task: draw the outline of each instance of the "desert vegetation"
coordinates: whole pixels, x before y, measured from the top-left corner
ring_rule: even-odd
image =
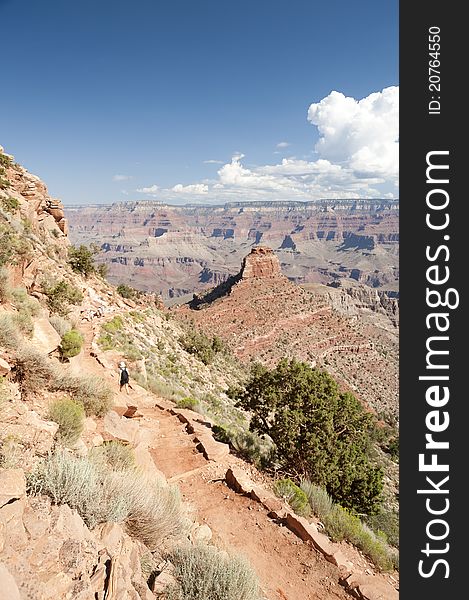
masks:
[[[214,547],[199,544],[192,546],[178,546],[170,555],[170,559],[176,568],[174,573],[177,583],[170,588],[167,595],[167,600],[260,600],[259,586],[257,578],[249,563],[241,556],[223,552]]]
[[[317,370],[304,363],[284,359],[274,369],[269,370],[259,365],[254,369],[248,383],[241,389],[231,391],[239,406],[251,412],[250,428],[258,433],[268,435],[276,445],[275,456],[283,469],[293,471],[299,477],[304,476],[324,487],[333,498],[344,506],[366,514],[374,513],[379,505],[383,476],[380,469],[372,465],[370,458],[371,444],[369,430],[372,418],[352,394],[341,392],[332,377],[324,371]]]

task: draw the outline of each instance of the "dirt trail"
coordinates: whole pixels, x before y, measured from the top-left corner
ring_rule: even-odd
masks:
[[[212,542],[226,550],[233,549],[247,556],[260,578],[266,598],[273,600],[351,599],[338,583],[338,569],[331,564],[287,529],[280,526],[267,517],[267,512],[259,503],[235,493],[222,481],[228,465],[234,463],[230,457],[226,463],[209,463],[196,449],[191,437],[177,417],[158,409],[141,409],[145,417],[154,418],[159,424],[155,446],[151,453],[156,466],[169,479],[176,480],[184,500],[192,505],[198,522],[207,524],[213,532]]]
[[[133,404],[138,406],[140,428],[148,430],[151,440],[149,450],[156,467],[170,481],[177,483],[184,500],[192,506],[196,521],[209,525],[213,535],[212,542],[226,550],[232,549],[243,554],[249,559],[260,579],[265,598],[269,600],[351,600],[339,583],[339,570],[321,555],[286,528],[271,520],[267,515],[267,510],[255,501],[234,492],[225,485],[224,478],[227,468],[234,463],[239,465],[244,463],[231,455],[219,462],[207,461],[197,449],[193,434],[189,434],[179,418],[155,404],[165,405],[161,400],[136,385],[129,395],[118,392],[117,370],[105,369],[91,354],[92,350],[93,326],[85,322],[80,329],[85,337],[83,352],[73,360],[72,368],[98,374],[108,379],[116,390],[116,410],[122,414],[122,407]]]

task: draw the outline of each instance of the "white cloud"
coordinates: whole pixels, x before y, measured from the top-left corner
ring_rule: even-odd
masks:
[[[372,94],[360,100],[344,96],[341,92],[334,91],[318,103],[311,104],[308,111],[308,120],[318,128],[320,137],[314,149],[320,157],[349,168],[356,172],[362,177],[369,176],[382,178],[391,182],[398,177],[398,133],[399,87],[393,86]]]
[[[226,163],[212,159],[203,161],[208,164],[221,164],[216,177],[185,185],[177,184],[170,188],[160,188],[156,185],[138,189],[139,192],[157,196],[159,200],[171,202],[191,202],[220,203],[230,201],[275,200],[311,200],[325,198],[369,198],[384,197],[389,198],[398,196],[398,87],[390,87],[359,100],[349,97],[335,91],[319,102],[311,104],[308,111],[308,120],[316,127],[319,138],[315,146],[315,159],[289,157],[276,164],[246,166],[243,162],[244,153],[235,152],[231,161]],[[285,148],[290,144],[285,141],[277,143],[277,148]]]
[[[160,188],[155,184],[149,187],[138,188],[136,191],[140,193],[149,194],[156,194]]]
[[[113,181],[117,182],[124,181],[132,179],[132,176],[120,174],[117,174],[113,176]]]
[[[171,191],[178,193],[187,194],[207,194],[208,190],[208,186],[205,184],[192,184],[185,186],[178,184],[171,188]]]
[[[126,190],[121,190],[121,194],[125,195],[129,195],[129,192]]]
[[[206,164],[216,164],[223,165],[224,163],[224,161],[218,160],[210,159],[208,160],[204,160],[203,163]]]

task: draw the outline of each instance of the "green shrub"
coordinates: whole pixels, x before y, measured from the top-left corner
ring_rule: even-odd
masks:
[[[119,284],[116,289],[120,296],[127,299],[135,299],[137,296],[137,291],[133,288],[125,284]]]
[[[18,311],[26,313],[33,317],[38,316],[41,310],[41,307],[37,299],[30,296],[24,288],[15,288],[11,290],[12,299],[12,303]]]
[[[54,377],[54,372],[52,363],[46,354],[43,354],[34,347],[25,345],[19,348],[15,358],[15,379],[19,384],[22,394],[26,395],[43,390],[47,389],[51,383]]]
[[[100,464],[111,468],[115,470],[126,470],[135,468],[135,457],[131,447],[118,440],[111,440],[105,442],[99,446],[92,448],[88,454],[89,459]]]
[[[178,409],[179,408],[194,410],[195,411],[199,406],[199,402],[195,399],[191,397],[185,397],[181,399],[177,402]]]
[[[50,323],[60,336],[61,338],[72,329],[72,324],[67,319],[56,314],[49,317],[49,321]]]
[[[275,481],[273,488],[276,495],[285,500],[298,515],[303,516],[308,516],[311,512],[307,497],[304,491],[299,487],[290,479],[283,479]]]
[[[7,348],[18,348],[20,341],[19,329],[13,318],[11,314],[4,314],[0,316],[0,346]]]
[[[96,270],[94,262],[94,256],[95,252],[91,249],[84,245],[80,245],[79,247],[70,246],[68,253],[68,262],[74,272],[81,274],[87,277],[95,272]]]
[[[179,338],[179,342],[185,351],[196,356],[206,365],[210,364],[214,359],[217,353],[221,352],[224,346],[222,341],[216,336],[209,338],[205,333],[197,331],[196,329],[191,329]]]
[[[258,433],[269,435],[276,447],[276,455],[285,470],[292,470],[326,488],[329,494],[343,505],[368,514],[373,513],[378,507],[383,484],[383,472],[371,464],[369,429],[372,418],[354,396],[348,392],[341,392],[337,384],[327,372],[311,368],[308,364],[284,359],[273,370],[255,369],[243,390],[231,392],[237,401],[237,406],[252,413],[250,428]]]
[[[0,225],[0,266],[8,264],[15,265],[20,263],[27,258],[31,251],[31,244],[28,239],[21,235],[21,236],[7,223]]]
[[[313,512],[319,519],[323,520],[331,513],[333,506],[333,501],[325,489],[312,483],[308,480],[302,480],[299,487],[305,492],[310,506]]]
[[[271,464],[274,453],[274,447],[271,441],[259,435],[255,432],[247,431],[242,431],[240,432],[236,432],[230,436],[230,440],[231,444],[238,454],[259,468],[266,468]]]
[[[83,337],[81,333],[74,329],[72,329],[63,335],[59,349],[62,357],[65,358],[71,358],[78,355],[82,349],[83,341]]]
[[[84,424],[84,409],[82,404],[68,398],[53,400],[49,408],[48,418],[59,425],[57,436],[58,440],[65,445],[73,445],[79,438],[83,430]]]
[[[68,504],[71,508],[75,508],[89,527],[93,527],[99,523],[108,521],[123,522],[128,533],[146,544],[150,550],[155,549],[167,538],[181,533],[188,527],[177,488],[160,481],[151,481],[134,471],[115,471],[85,458],[77,458],[60,451],[40,461],[27,478],[27,492],[32,495],[45,494],[52,498],[53,502],[59,504]]]
[[[11,213],[15,213],[19,208],[20,204],[18,200],[17,199],[10,196],[6,198],[2,198],[1,203],[2,201],[2,206],[4,210]]]
[[[67,392],[77,401],[83,404],[87,416],[94,415],[99,416],[103,416],[111,409],[113,398],[113,392],[103,378],[95,375],[74,375],[69,372],[60,370],[55,372],[53,379],[50,385],[51,391],[60,391]]]
[[[53,286],[46,283],[43,284],[43,290],[47,297],[48,298],[47,303],[51,311],[61,316],[65,316],[70,311],[70,305],[79,305],[83,300],[83,294],[79,289],[63,280]]]
[[[124,322],[122,316],[117,315],[106,323],[102,325],[102,328],[106,333],[113,334],[123,330],[124,328]]]
[[[167,600],[259,600],[260,594],[258,579],[248,561],[241,556],[220,551],[215,547],[199,544],[176,547],[171,553],[169,558],[175,568],[174,575],[177,581],[176,585],[171,586],[167,593]]]
[[[399,548],[399,517],[398,512],[382,510],[375,515],[367,516],[365,520],[369,527],[378,535],[380,531],[385,535],[390,545]]]

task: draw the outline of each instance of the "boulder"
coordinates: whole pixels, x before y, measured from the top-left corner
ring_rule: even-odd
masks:
[[[191,531],[189,537],[192,543],[207,543],[211,540],[212,536],[212,531],[208,525],[204,524],[200,525],[195,525]]]
[[[0,600],[21,600],[20,592],[14,578],[4,564],[0,563]]]
[[[11,367],[8,363],[7,361],[0,357],[0,376],[6,376],[11,371]]]
[[[114,411],[110,411],[106,415],[103,422],[104,428],[104,432],[108,434],[113,438],[129,442],[130,443],[134,443],[139,429],[139,423],[136,421],[130,420],[120,416]]]
[[[61,342],[61,337],[45,317],[34,318],[34,332],[31,340],[31,344],[44,353],[49,354],[58,348]]]
[[[359,573],[352,573],[345,581],[346,590],[361,600],[398,600],[399,596],[398,591],[385,581],[372,576]]]
[[[0,469],[0,507],[26,496],[26,481],[24,473],[22,469]]]

